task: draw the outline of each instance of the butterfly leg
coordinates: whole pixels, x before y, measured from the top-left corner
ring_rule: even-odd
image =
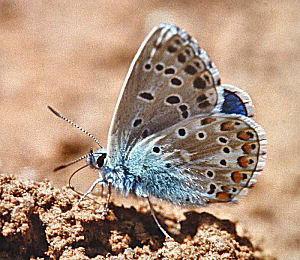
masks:
[[[101,197],[105,196],[104,195],[104,185],[105,184],[101,183]]]
[[[87,195],[89,195],[94,189],[96,185],[100,183],[103,184],[105,181],[102,179],[97,179],[91,186],[87,192],[83,194],[83,195],[80,199],[78,203],[78,204],[82,203],[80,202],[83,201]]]
[[[106,182],[102,181],[104,182],[101,182],[101,197],[103,197],[108,193],[104,192],[104,184],[107,183],[105,184],[109,183],[109,186],[111,182],[108,180]],[[102,179],[105,180],[105,176],[104,172],[99,173],[101,174]]]
[[[157,225],[161,231],[165,236],[167,238],[170,240],[172,240],[172,238],[167,232],[161,225],[156,217],[154,209],[149,197],[147,197],[148,202],[150,207],[151,213],[152,216]]]
[[[102,212],[100,217],[102,217],[106,214],[108,209],[109,203],[111,196],[111,182],[109,182],[108,185],[108,192],[107,199],[104,210]],[[103,183],[102,185],[102,190],[103,188]]]
[[[78,203],[79,204],[85,197],[91,193],[97,184],[101,184],[102,188],[102,192],[103,190],[103,186],[108,182],[108,192],[107,199],[106,201],[104,210],[102,212],[100,217],[102,217],[106,214],[108,209],[109,203],[111,196],[111,181],[104,181],[106,180],[101,179],[97,179],[91,186],[88,191],[84,194],[83,195],[80,199]]]

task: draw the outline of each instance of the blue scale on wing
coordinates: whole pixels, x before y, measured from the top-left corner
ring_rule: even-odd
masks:
[[[224,90],[224,95],[223,93],[224,99],[224,101],[222,107],[221,112],[227,114],[238,114],[246,116],[248,116],[247,110],[245,105],[242,101],[236,94],[225,89]]]

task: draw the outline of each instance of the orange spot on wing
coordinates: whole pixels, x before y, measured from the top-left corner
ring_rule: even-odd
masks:
[[[216,195],[217,198],[221,200],[226,200],[226,201],[230,199],[229,193],[227,192],[218,192]]]
[[[250,137],[247,133],[248,132],[243,131],[239,131],[241,132],[238,132],[237,137],[242,140],[247,141],[251,138]]]
[[[201,125],[204,125],[209,124],[217,120],[214,118],[206,118],[201,120]]]
[[[241,167],[246,168],[247,168],[249,164],[249,160],[246,156],[242,156],[238,158],[238,163]]]
[[[228,186],[222,186],[222,190],[226,192],[230,191],[231,188]]]
[[[246,153],[249,154],[251,152],[252,148],[250,144],[245,144],[242,146],[242,150]]]
[[[221,131],[230,131],[235,129],[232,121],[227,121],[229,122],[222,123],[221,126]]]
[[[243,180],[243,176],[241,172],[236,171],[237,172],[233,172],[231,175],[232,179],[235,183],[239,183]]]

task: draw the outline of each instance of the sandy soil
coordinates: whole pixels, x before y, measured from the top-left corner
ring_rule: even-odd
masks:
[[[252,245],[264,248],[264,253],[276,256],[280,259],[300,259],[300,195],[299,120],[300,104],[299,77],[299,3],[292,1],[232,1],[53,1],[37,2],[0,0],[0,101],[1,143],[0,169],[1,173],[13,174],[22,179],[41,181],[47,177],[56,188],[67,184],[68,178],[77,166],[70,167],[58,173],[52,173],[53,168],[76,158],[88,152],[91,146],[97,147],[90,139],[53,116],[45,107],[50,104],[62,113],[93,133],[105,144],[113,111],[121,86],[134,54],[149,31],[160,22],[174,23],[188,31],[210,55],[220,71],[222,82],[238,86],[250,94],[256,107],[256,121],[265,128],[268,139],[268,158],[264,173],[255,187],[238,205],[230,206],[225,205],[196,209],[197,214],[211,214],[219,220],[228,219],[233,223],[238,222],[241,230],[247,229]],[[84,170],[74,178],[74,186],[84,192],[97,176],[92,170]],[[163,204],[162,214],[165,218],[174,216],[184,222],[186,210]],[[126,199],[113,195],[116,207],[135,205],[137,209],[148,205],[144,200]],[[131,215],[123,221],[130,221]],[[82,254],[78,248],[75,253]]]
[[[186,219],[178,223],[181,227],[181,231],[174,236],[175,240],[168,240],[164,241],[164,237],[157,228],[145,208],[126,208],[110,203],[109,211],[105,217],[100,217],[103,209],[100,205],[105,203],[105,199],[96,201],[88,200],[78,204],[79,197],[70,189],[64,188],[60,190],[52,187],[49,182],[34,183],[29,181],[20,181],[10,177],[0,175],[0,199],[0,259],[23,259],[27,258],[36,259],[46,258],[50,256],[55,259],[117,259],[165,259],[181,259],[185,258],[218,259],[274,259],[263,254],[261,248],[253,246],[249,238],[237,235],[235,224],[227,220],[220,220],[207,213],[200,214],[192,211],[186,213]],[[176,219],[168,218],[168,221],[176,223]],[[163,217],[162,222],[167,220]]]

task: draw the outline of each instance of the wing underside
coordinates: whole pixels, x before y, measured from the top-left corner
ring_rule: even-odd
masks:
[[[244,195],[255,182],[265,163],[266,141],[265,134],[262,128],[251,119],[241,115],[214,114],[209,116],[196,116],[181,122],[147,138],[135,146],[129,155],[128,164],[131,168],[130,171],[140,174],[142,186],[146,185],[142,189],[148,190],[150,195],[167,200],[180,205],[204,205],[210,202],[224,202],[235,201],[240,195]]]
[[[162,24],[155,28],[148,36],[145,40],[132,63],[123,87],[114,116],[110,131],[108,143],[108,157],[112,166],[127,158],[122,158],[119,156],[126,156],[135,144],[144,138],[159,131],[197,114],[205,114],[220,110],[222,101],[222,90],[217,69],[204,50],[198,46],[197,42],[184,31],[172,25]]]

